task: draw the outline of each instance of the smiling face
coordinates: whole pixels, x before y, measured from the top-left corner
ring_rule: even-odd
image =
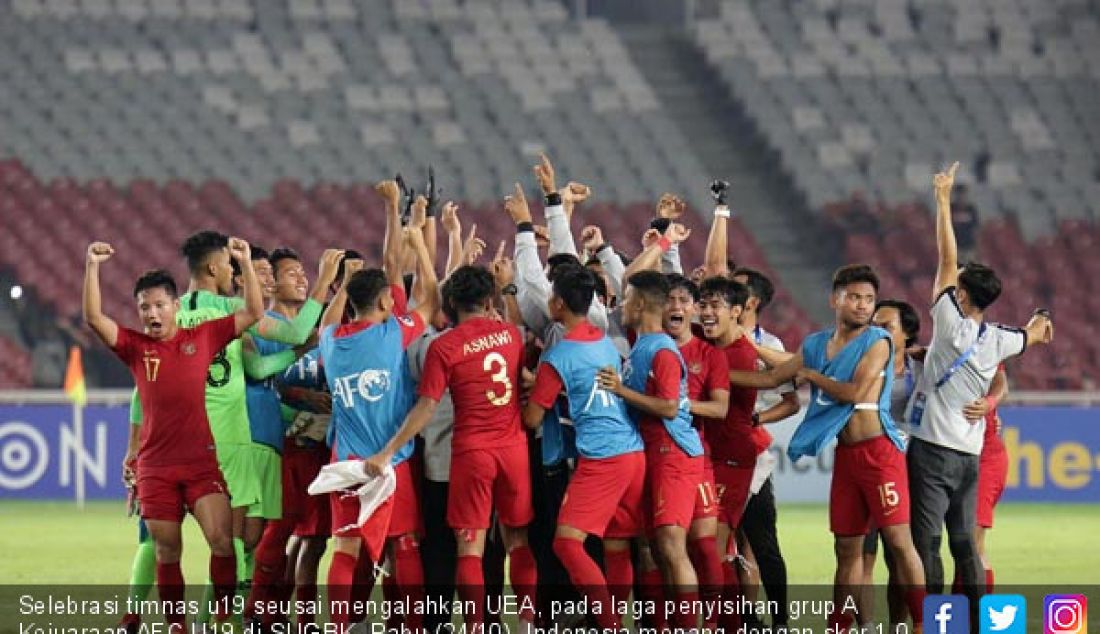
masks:
[[[664,317],[664,327],[667,333],[674,339],[678,341],[689,338],[691,334],[691,323],[697,311],[694,299],[690,291],[683,287],[677,287],[670,290],[669,298]]]
[[[136,298],[140,319],[145,333],[151,337],[160,340],[169,338],[176,332],[176,314],[180,307],[178,299],[171,296],[164,287],[154,287],[139,291]]]
[[[699,317],[705,337],[709,339],[718,339],[728,332],[735,321],[741,310],[739,306],[732,307],[725,298],[717,294],[709,294],[702,297],[699,304]]]
[[[830,303],[835,310],[838,324],[852,329],[864,327],[870,323],[876,300],[876,292],[874,286],[868,282],[853,282],[836,290],[832,295]]]
[[[292,303],[306,301],[308,289],[308,279],[303,266],[299,261],[292,258],[282,258],[277,261],[277,267],[274,271],[274,296],[277,301]]]
[[[270,298],[274,295],[275,289],[275,281],[272,267],[270,263],[267,259],[258,259],[252,261],[254,270],[261,287],[262,295],[265,300]]]

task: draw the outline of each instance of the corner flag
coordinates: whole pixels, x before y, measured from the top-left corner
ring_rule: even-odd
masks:
[[[86,388],[82,362],[81,350],[77,345],[70,348],[67,367],[64,380],[63,389],[69,399],[77,406],[84,406],[86,402]]]

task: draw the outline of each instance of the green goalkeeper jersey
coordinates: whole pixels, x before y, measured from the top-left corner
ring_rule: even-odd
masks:
[[[250,444],[251,438],[247,409],[242,343],[240,338],[234,340],[215,357],[208,370],[206,385],[206,409],[215,443],[219,445],[230,444]],[[208,321],[230,315],[244,305],[243,299],[235,297],[225,297],[201,290],[185,294],[180,299],[181,309],[177,314],[177,324],[182,327],[189,328]]]

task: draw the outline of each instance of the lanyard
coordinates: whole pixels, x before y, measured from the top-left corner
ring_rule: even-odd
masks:
[[[913,392],[915,387],[915,380],[912,368],[912,361],[907,354],[904,358],[904,372],[903,370],[906,388],[905,396],[907,401]]]
[[[758,323],[753,329],[755,343],[758,345],[762,345],[762,330]]]
[[[979,327],[978,336],[972,344],[958,356],[940,379],[934,384],[937,390],[947,383],[976,351],[977,347],[983,343],[987,332],[986,325],[984,321]]]

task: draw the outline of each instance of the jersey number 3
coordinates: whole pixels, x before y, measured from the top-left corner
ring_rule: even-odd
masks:
[[[483,363],[483,370],[490,374],[490,380],[495,385],[500,383],[502,392],[498,392],[495,388],[486,390],[486,395],[490,403],[496,406],[504,406],[510,402],[513,391],[512,382],[508,373],[508,363],[502,355],[496,351],[485,356]]]

